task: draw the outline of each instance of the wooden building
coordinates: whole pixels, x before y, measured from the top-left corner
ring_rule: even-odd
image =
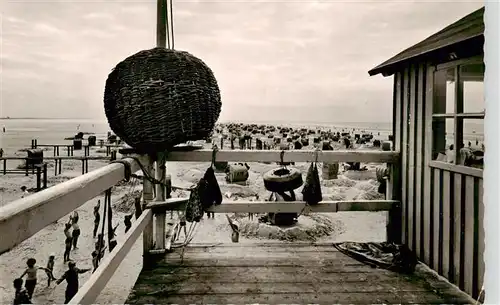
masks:
[[[474,298],[480,294],[484,275],[483,185],[482,152],[468,147],[483,146],[477,129],[481,129],[485,113],[484,108],[483,81],[485,66],[483,60],[484,28],[484,7],[450,25],[419,43],[405,50],[369,71],[370,75],[394,76],[393,113],[394,150],[401,152],[400,176],[402,185],[394,188],[401,193],[392,195],[402,201],[402,240],[412,249],[416,251],[418,258]],[[466,150],[475,151],[481,162],[466,162],[464,156]]]

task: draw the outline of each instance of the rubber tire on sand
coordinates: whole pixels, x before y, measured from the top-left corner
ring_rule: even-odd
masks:
[[[300,187],[303,183],[302,174],[297,169],[291,168],[286,169],[290,172],[285,175],[279,175],[275,174],[275,172],[283,169],[282,168],[274,169],[265,173],[263,177],[265,189],[272,192],[288,192],[296,189]]]

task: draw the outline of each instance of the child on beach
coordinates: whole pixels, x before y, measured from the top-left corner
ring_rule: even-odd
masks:
[[[26,263],[27,264],[27,268],[23,274],[18,278],[22,279],[25,275],[27,275],[27,279],[25,281],[25,287],[30,298],[31,299],[33,295],[37,282],[37,271],[41,269],[42,270],[49,271],[46,268],[37,266],[36,263],[36,259],[32,258],[29,258]]]
[[[114,248],[117,244],[117,242],[115,238],[116,236],[115,232],[119,224],[118,224],[108,233],[109,245],[109,251],[112,252]]]
[[[104,239],[103,234],[99,233],[101,234],[98,234],[97,240],[95,244],[95,248],[97,251],[101,250],[101,252],[99,256],[99,259],[102,259],[104,255],[104,250],[106,247]]]
[[[99,211],[100,205],[100,200],[98,200],[97,204],[94,208],[93,215],[94,213],[94,225],[93,234],[93,238],[97,237],[96,236],[100,221],[100,215]]]
[[[128,214],[130,215],[125,215],[124,217],[125,233],[127,233],[129,229],[130,229],[132,224],[131,219],[133,215],[134,214]]]
[[[78,239],[80,235],[80,229],[78,224],[79,216],[77,212],[75,211],[73,215],[73,216],[70,217],[72,224],[72,239],[73,249],[77,249],[77,245]]]
[[[27,304],[32,304],[31,299],[26,289],[23,289],[22,284],[23,286],[23,280],[20,278],[18,278],[13,281],[13,283],[15,290],[15,295],[13,303],[14,305]]]
[[[28,193],[27,188],[26,186],[21,186],[21,191],[23,192],[23,196],[22,194],[21,198],[25,198],[24,197],[29,195],[29,191]]]
[[[77,293],[79,288],[79,284],[78,275],[89,271],[92,269],[80,269],[76,267],[76,263],[71,260],[68,264],[68,269],[63,275],[57,282],[56,282],[58,286],[64,279],[67,283],[65,294],[65,300],[64,304],[67,304]]]
[[[95,249],[92,253],[92,259],[93,269],[92,273],[95,272],[98,267],[99,260],[103,258],[106,248],[104,245],[101,249],[97,248],[99,247],[99,243],[96,243],[95,245]]]
[[[53,272],[55,261],[55,254],[50,254],[49,257],[46,268],[47,269],[46,272],[48,278],[47,287],[50,287],[51,281],[54,280],[58,280],[54,277]]]
[[[71,223],[71,217],[69,222],[65,224],[65,227],[64,232],[66,237],[65,242],[64,261],[65,262],[69,261],[70,259],[69,257],[72,246],[72,235],[70,231],[71,227],[72,227],[70,221]]]

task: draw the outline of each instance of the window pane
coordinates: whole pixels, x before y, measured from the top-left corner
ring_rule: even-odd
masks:
[[[463,99],[464,103],[463,112],[468,113],[480,112],[484,111],[484,63],[476,63],[474,64],[464,65],[460,67],[460,79],[463,84]]]
[[[454,107],[455,103],[455,68],[451,68],[449,69],[436,71],[434,75],[434,97],[436,101],[434,105],[434,113],[448,113],[452,114],[456,112]]]
[[[454,118],[433,118],[433,154],[432,159],[440,161],[454,163],[455,158],[454,149]]]
[[[463,130],[464,148],[461,149],[460,154],[460,164],[462,165],[474,167],[479,168],[483,168],[484,142],[484,120],[480,119],[463,119]]]

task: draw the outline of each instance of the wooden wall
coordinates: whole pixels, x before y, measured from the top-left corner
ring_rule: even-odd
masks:
[[[417,253],[419,259],[474,298],[478,296],[483,282],[484,266],[483,258],[484,246],[483,214],[484,208],[482,199],[483,185],[481,171],[432,161],[432,114],[434,103],[433,81],[434,69],[432,65],[422,63],[409,65],[404,69],[394,75],[394,119],[393,123],[395,144],[393,149],[401,151],[401,171],[402,237],[404,243]]]

